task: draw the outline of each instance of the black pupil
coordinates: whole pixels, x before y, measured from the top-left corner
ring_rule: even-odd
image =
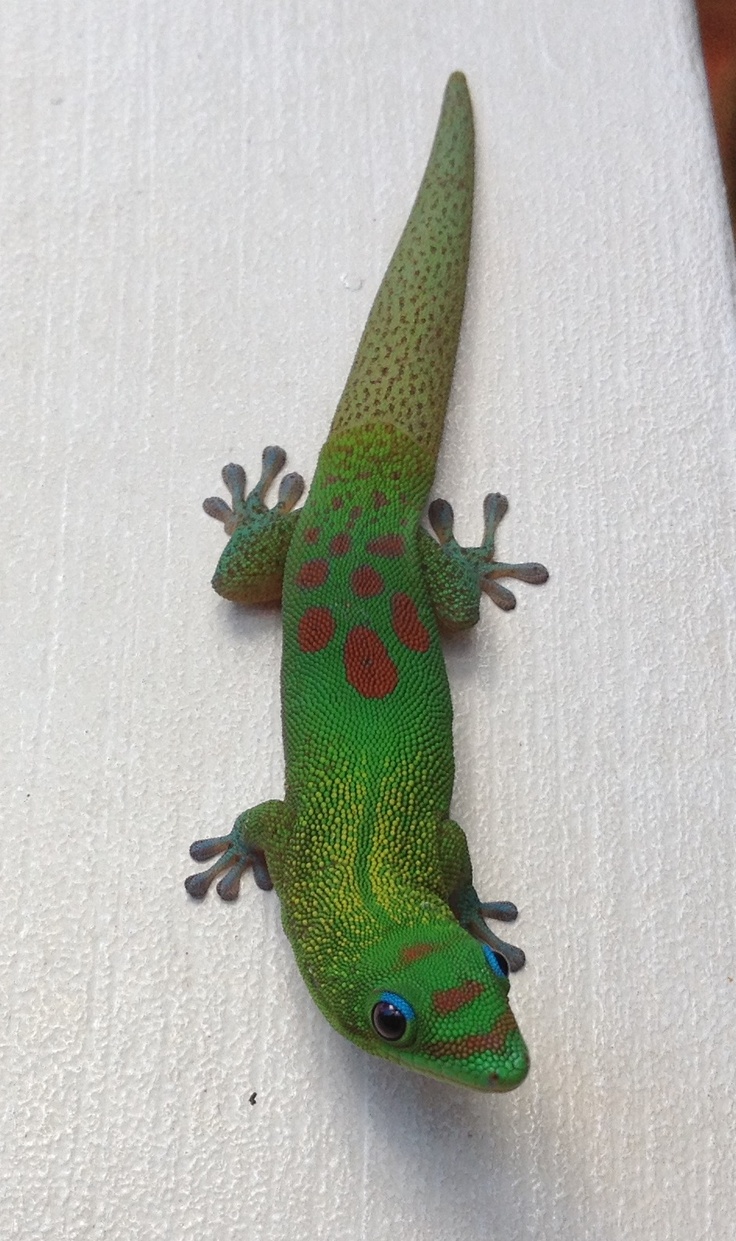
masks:
[[[372,1014],[373,1025],[377,1032],[385,1041],[396,1041],[402,1037],[406,1030],[407,1022],[405,1017],[396,1006],[388,1001],[381,1001],[374,1006]]]

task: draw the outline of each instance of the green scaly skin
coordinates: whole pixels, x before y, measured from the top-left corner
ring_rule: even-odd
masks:
[[[215,864],[186,880],[189,893],[202,898],[216,875],[221,897],[235,899],[243,871],[252,866],[257,884],[280,895],[283,923],[305,981],[322,1012],[336,1029],[365,1050],[428,1074],[482,1090],[508,1090],[521,1083],[528,1070],[528,1053],[508,1004],[508,971],[522,967],[524,953],[499,939],[486,925],[486,918],[514,919],[517,910],[510,902],[481,903],[475,891],[465,835],[449,814],[454,775],[451,702],[439,634],[475,624],[482,590],[505,610],[514,606],[514,597],[497,579],[506,576],[537,584],[548,576],[541,565],[504,565],[494,559],[494,534],[507,502],[499,495],[486,497],[483,545],[465,550],[454,541],[450,505],[436,500],[428,511],[438,542],[420,525],[434,471],[457,348],[466,282],[473,197],[473,121],[465,78],[458,72],[449,78],[433,149],[414,207],[374,303],[304,507],[293,511],[304,486],[298,474],[284,477],[275,509],[267,509],[263,496],[285,462],[282,449],[265,449],[261,479],[247,497],[243,469],[230,464],[223,472],[233,507],[216,498],[205,502],[206,511],[223,521],[230,538],[212,582],[217,593],[241,603],[282,601],[284,634],[281,682],[286,764],[286,795],[241,814],[230,835],[193,844],[192,857]]]

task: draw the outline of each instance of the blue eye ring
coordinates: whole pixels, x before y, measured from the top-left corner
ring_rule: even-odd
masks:
[[[405,1039],[407,1032],[416,1019],[414,1009],[404,998],[393,992],[382,992],[371,1013],[371,1020],[375,1031],[383,1041],[397,1043]]]
[[[504,980],[508,980],[509,970],[509,964],[505,957],[500,953],[495,951],[488,944],[482,944],[482,949],[489,965],[495,974]]]

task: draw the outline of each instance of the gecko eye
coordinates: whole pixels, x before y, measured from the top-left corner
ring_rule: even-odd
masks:
[[[378,1035],[387,1042],[397,1042],[403,1039],[410,1025],[415,1019],[415,1014],[411,1005],[401,997],[394,993],[384,992],[374,1006],[371,1015],[372,1024]]]
[[[493,950],[488,945],[484,944],[482,946],[484,954],[488,963],[495,974],[503,978],[508,978],[509,972],[509,967],[508,962],[502,954]]]

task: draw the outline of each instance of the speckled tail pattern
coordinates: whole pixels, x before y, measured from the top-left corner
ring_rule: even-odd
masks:
[[[454,73],[448,81],[434,143],[415,203],[374,302],[331,427],[331,437],[364,424],[383,422],[403,430],[436,460],[454,365],[463,309],[471,231],[474,176],[474,130],[467,84],[462,73]]]

